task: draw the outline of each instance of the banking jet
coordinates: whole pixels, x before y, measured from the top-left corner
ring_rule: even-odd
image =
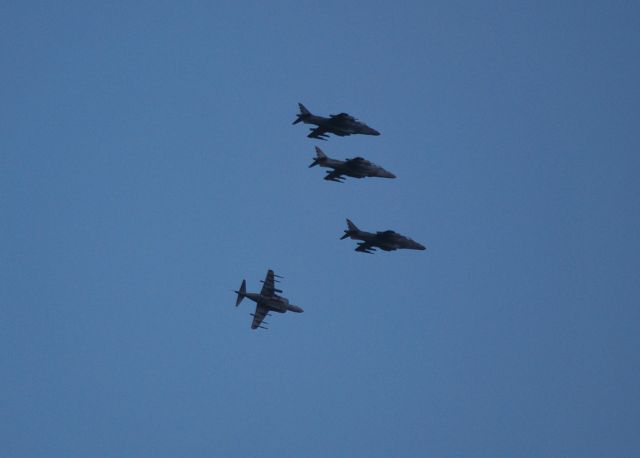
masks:
[[[282,290],[276,288],[274,284],[280,280],[276,280],[283,277],[276,275],[270,268],[266,276],[260,293],[246,293],[246,280],[243,279],[240,290],[234,291],[237,295],[236,308],[245,297],[257,303],[255,313],[250,314],[253,318],[251,329],[261,328],[268,329],[262,324],[269,324],[263,321],[266,316],[271,316],[270,312],[284,313],[288,311],[299,313],[303,312],[302,308],[289,303],[288,299],[278,295]]]

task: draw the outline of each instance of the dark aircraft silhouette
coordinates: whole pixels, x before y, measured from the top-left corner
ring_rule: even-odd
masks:
[[[325,140],[328,138],[328,132],[338,136],[346,136],[354,134],[375,135],[380,135],[380,133],[346,113],[342,113],[328,117],[317,116],[313,114],[300,103],[298,103],[300,111],[296,119],[292,124],[296,124],[300,122],[319,126],[315,128],[310,128],[311,132],[307,137]]]
[[[283,292],[279,289],[275,288],[276,278],[283,278],[277,275],[270,269],[267,273],[260,293],[246,293],[246,280],[243,280],[239,291],[234,291],[237,295],[236,308],[245,297],[257,303],[255,313],[250,315],[254,317],[251,325],[251,329],[261,328],[269,329],[261,325],[265,316],[269,316],[271,311],[279,313],[284,313],[288,311],[299,313],[303,312],[303,309],[295,305],[289,303],[288,299],[280,296],[277,293]]]
[[[353,159],[339,160],[329,158],[319,147],[315,147],[316,155],[314,162],[309,167],[319,165],[323,167],[335,169],[329,173],[323,178],[330,181],[341,182],[344,180],[344,175],[356,178],[371,177],[396,178],[395,175],[380,167],[361,157],[357,157]]]
[[[348,238],[356,240],[363,240],[358,245],[355,251],[368,253],[371,254],[375,251],[375,247],[379,248],[385,251],[393,251],[399,249],[403,249],[426,250],[425,246],[409,238],[390,230],[373,233],[359,230],[351,220],[347,219],[348,230],[344,230],[344,234],[340,239],[342,240]]]

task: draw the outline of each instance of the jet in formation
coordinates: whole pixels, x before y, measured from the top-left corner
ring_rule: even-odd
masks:
[[[298,103],[300,112],[295,120],[292,124],[296,124],[300,122],[316,125],[316,128],[310,128],[311,132],[307,137],[326,140],[329,133],[339,136],[348,136],[353,134],[376,135],[380,135],[379,132],[346,113],[342,113],[328,117],[314,115],[302,104]]]
[[[348,176],[356,178],[372,177],[393,178],[397,178],[394,174],[361,157],[357,157],[352,159],[340,160],[329,158],[319,147],[315,147],[316,152],[316,156],[313,162],[309,167],[319,166],[333,169],[333,171],[328,171],[324,179],[330,181],[341,182],[345,179],[344,176]]]
[[[299,313],[303,312],[303,308],[289,303],[288,299],[278,295],[277,293],[282,293],[282,290],[276,288],[275,283],[279,281],[275,278],[283,278],[277,275],[270,268],[266,276],[260,293],[246,293],[246,280],[243,280],[239,290],[234,292],[237,293],[236,308],[245,297],[257,303],[255,313],[251,314],[253,318],[251,329],[261,328],[268,329],[262,324],[269,324],[263,321],[266,316],[271,316],[270,312],[284,313],[288,311]]]
[[[348,238],[361,241],[355,251],[372,254],[375,250],[375,248],[379,248],[385,251],[393,251],[399,249],[403,249],[426,250],[425,246],[415,241],[392,230],[381,231],[374,233],[359,230],[351,220],[347,219],[348,228],[340,239],[342,240]]]

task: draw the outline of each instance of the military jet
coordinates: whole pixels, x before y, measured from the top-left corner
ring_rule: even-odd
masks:
[[[409,238],[390,230],[373,233],[359,230],[351,220],[347,219],[348,228],[340,239],[341,240],[348,238],[356,240],[363,240],[358,245],[355,251],[368,253],[371,254],[375,251],[375,247],[379,248],[385,251],[393,251],[399,249],[403,249],[426,250],[425,246]]]
[[[323,167],[335,169],[332,171],[327,171],[327,175],[323,179],[338,182],[344,182],[344,175],[356,178],[371,177],[396,178],[395,175],[380,167],[361,157],[357,157],[353,159],[339,160],[329,158],[319,147],[315,147],[316,152],[316,156],[309,168],[319,165]]]
[[[255,313],[251,314],[253,318],[251,329],[261,328],[268,329],[261,324],[268,324],[263,321],[266,316],[270,316],[270,312],[284,313],[288,311],[299,313],[303,312],[303,308],[289,303],[288,299],[277,295],[283,291],[275,288],[275,284],[281,276],[274,274],[273,270],[269,269],[266,276],[260,293],[246,293],[246,280],[243,280],[239,290],[233,292],[237,293],[236,308],[245,297],[257,303]]]
[[[292,125],[301,122],[318,126],[315,128],[310,128],[311,132],[307,137],[325,140],[328,138],[328,132],[338,136],[348,136],[353,134],[376,135],[380,135],[380,133],[346,113],[342,113],[328,117],[317,116],[312,114],[303,104],[298,103],[300,112]]]

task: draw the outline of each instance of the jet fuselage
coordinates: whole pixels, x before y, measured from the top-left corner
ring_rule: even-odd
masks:
[[[381,167],[361,157],[356,157],[353,159],[339,160],[328,157],[319,147],[315,147],[316,151],[316,156],[313,162],[309,167],[313,167],[317,165],[326,168],[330,168],[334,170],[333,172],[327,172],[326,180],[341,182],[343,179],[342,175],[358,178],[372,177],[391,178],[395,178],[395,175]]]
[[[289,303],[288,299],[277,295],[271,296],[264,296],[259,293],[245,293],[243,296],[259,304],[268,308],[272,311],[279,313],[284,313],[288,311],[299,313],[304,312],[301,307]]]
[[[377,247],[385,251],[392,251],[401,247],[395,242],[391,242],[382,241],[379,235],[380,234],[363,231],[359,231],[359,232],[348,235],[351,239],[364,241],[372,246]],[[401,248],[410,248],[404,246]],[[415,248],[418,249],[424,249],[422,248]]]
[[[374,135],[380,135],[380,133],[376,130],[346,113],[342,113],[328,117],[318,116],[313,114],[300,103],[298,103],[300,111],[293,123],[294,124],[301,122],[318,126],[317,128],[312,130],[308,137],[326,140],[328,132],[338,136],[346,136],[355,134]]]
[[[374,233],[363,231],[357,228],[353,222],[347,219],[348,229],[344,233],[341,239],[349,238],[362,241],[356,249],[356,251],[370,253],[374,252],[373,248],[376,247],[386,251],[393,251],[399,249],[403,249],[426,250],[425,246],[415,241],[410,238],[391,230],[381,231]]]

